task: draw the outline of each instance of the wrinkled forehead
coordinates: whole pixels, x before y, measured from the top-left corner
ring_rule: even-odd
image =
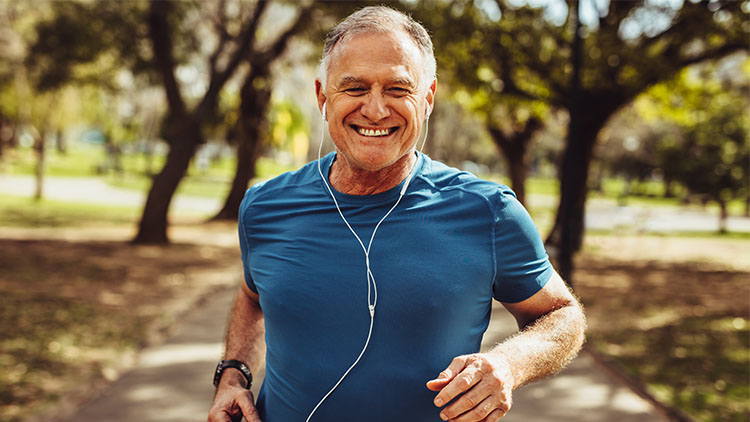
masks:
[[[395,70],[399,69],[402,77],[409,77],[417,88],[422,86],[427,78],[424,57],[421,51],[414,41],[405,32],[375,32],[371,31],[351,34],[341,38],[332,49],[328,57],[326,76],[331,77],[333,72],[341,76],[348,75],[352,71],[367,72],[368,69],[383,66],[389,66]]]

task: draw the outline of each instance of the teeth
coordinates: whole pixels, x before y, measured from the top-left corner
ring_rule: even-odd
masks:
[[[357,128],[358,133],[364,136],[385,136],[389,134],[391,132],[387,129],[383,129],[375,130],[371,129]]]

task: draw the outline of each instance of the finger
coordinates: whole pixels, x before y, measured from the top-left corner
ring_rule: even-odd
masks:
[[[231,422],[231,416],[224,409],[220,409],[214,405],[209,411],[208,422]]]
[[[507,410],[497,409],[496,409],[487,416],[482,422],[496,422],[503,418],[507,412]]]
[[[433,391],[439,391],[445,387],[453,378],[454,376],[462,371],[466,364],[467,358],[466,356],[461,356],[454,358],[448,368],[441,372],[437,378],[427,382],[427,388]]]
[[[428,389],[429,389],[433,391],[439,391],[445,387],[451,380],[451,378],[440,378],[439,376],[439,378],[428,381],[426,385]]]
[[[477,387],[471,389],[445,408],[441,413],[441,417],[445,420],[459,417],[456,421],[463,420],[460,416],[470,414],[474,415],[474,419],[465,419],[468,420],[479,421],[491,413],[497,406],[492,402],[489,389]]]
[[[439,375],[437,379],[431,381],[439,381],[446,380],[450,381],[454,376],[462,371],[466,365],[468,358],[467,356],[458,356],[452,360],[449,366],[443,371]]]
[[[208,422],[231,422],[231,418],[225,413],[223,413],[219,415],[209,414],[208,418]]]
[[[248,394],[238,399],[238,404],[241,410],[242,414],[245,418],[247,422],[262,422],[256,408],[253,402],[253,398],[252,394]]]
[[[435,398],[434,402],[436,406],[441,407],[452,400],[459,395],[467,391],[475,385],[481,380],[482,374],[479,368],[471,366],[461,372],[451,380],[449,384],[442,389]]]

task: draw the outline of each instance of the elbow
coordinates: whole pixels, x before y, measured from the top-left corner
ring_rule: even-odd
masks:
[[[570,317],[571,325],[572,345],[576,355],[581,350],[586,340],[587,321],[584,309],[580,302],[576,300],[570,307],[571,319]]]

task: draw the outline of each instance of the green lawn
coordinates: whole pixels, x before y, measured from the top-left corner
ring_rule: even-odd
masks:
[[[53,149],[47,153],[45,164],[45,176],[54,177],[102,177],[113,186],[140,191],[147,191],[151,185],[151,178],[146,171],[149,167],[146,156],[142,154],[122,154],[120,162],[122,171],[116,172],[109,167],[111,165],[100,145],[77,144],[75,148],[71,147],[64,155]],[[235,168],[234,158],[223,158],[213,162],[206,169],[199,169],[193,164],[178,188],[178,193],[187,195],[214,198],[224,198],[228,192]],[[0,170],[9,174],[21,174],[30,175],[35,174],[37,162],[34,152],[30,149],[19,148],[9,153],[10,158],[5,158]],[[269,158],[261,157],[256,164],[257,180],[269,178],[294,168],[282,165]],[[154,155],[150,167],[152,172],[158,171],[164,163],[164,157]]]
[[[30,198],[5,195],[0,195],[0,226],[13,227],[72,227],[113,224],[131,223],[136,222],[140,215],[141,209],[135,206],[131,207],[71,203],[47,200],[35,200]]]

